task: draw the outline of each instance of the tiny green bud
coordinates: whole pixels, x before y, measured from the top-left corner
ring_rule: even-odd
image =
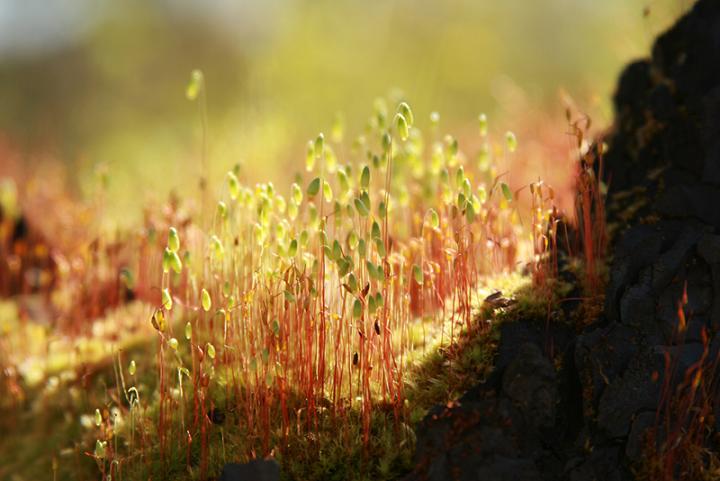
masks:
[[[102,423],[102,417],[101,413],[99,409],[96,409],[95,412],[94,417],[95,425],[99,427]]]
[[[308,141],[306,153],[305,165],[308,172],[312,171],[314,167],[316,158],[315,153],[313,141]]]
[[[205,312],[208,312],[212,306],[212,302],[211,297],[208,291],[204,288],[203,288],[201,292],[201,301],[202,307]]]
[[[177,252],[180,247],[180,241],[178,233],[175,227],[170,227],[168,237],[168,248],[173,252]]]
[[[511,190],[507,183],[502,182],[501,185],[501,189],[504,196],[507,201],[510,202],[513,200],[513,195]]]
[[[212,235],[210,241],[211,248],[214,255],[216,259],[221,260],[224,255],[224,248],[221,241],[216,235]]]
[[[379,225],[377,221],[373,221],[373,223],[371,229],[371,235],[373,239],[382,237],[381,236],[381,230]]]
[[[169,290],[169,288],[166,288],[162,290],[162,306],[167,310],[171,310],[173,305],[173,302],[171,294]]]
[[[324,136],[321,132],[317,137],[314,144],[314,153],[316,157],[320,157],[323,155],[324,151]]]
[[[465,196],[470,198],[471,192],[471,186],[470,181],[468,178],[464,178],[461,187]]]
[[[166,247],[163,253],[162,264],[163,271],[164,273],[168,273],[169,272],[171,268],[172,258],[172,253],[169,248]]]
[[[368,166],[366,165],[363,169],[361,174],[360,185],[361,183],[361,188],[366,190],[369,188],[370,182],[370,170]]]
[[[359,299],[355,299],[353,305],[353,317],[357,319],[358,319],[362,316],[363,308],[362,303]]]
[[[215,348],[212,343],[207,343],[206,350],[206,351],[208,355],[211,359],[215,359],[216,353]]]
[[[312,180],[308,186],[307,190],[307,194],[312,197],[316,195],[319,191],[320,187],[320,179],[321,178],[317,177]]]
[[[409,136],[409,129],[407,121],[401,113],[397,113],[395,117],[395,122],[397,130],[401,140],[406,141]]]
[[[340,185],[340,190],[341,194],[345,194],[346,192],[350,190],[350,185],[349,180],[347,174],[343,168],[339,168],[337,172],[339,185]]]
[[[461,187],[465,178],[464,170],[463,166],[459,166],[456,172],[456,185],[457,187]]]
[[[323,196],[326,202],[331,202],[333,198],[333,195],[332,190],[330,185],[327,181],[323,181]]]
[[[465,213],[466,219],[468,223],[472,223],[475,219],[475,210],[474,206],[472,202],[467,202],[465,206]]]
[[[227,174],[228,187],[231,199],[235,200],[239,197],[240,193],[240,183],[235,173],[229,170]]]
[[[411,127],[414,123],[414,117],[411,110],[409,106],[406,102],[401,102],[398,107],[398,111],[406,120],[409,127]]]
[[[177,351],[178,347],[178,343],[177,339],[173,337],[168,342],[169,345],[171,349]]]
[[[339,111],[335,116],[333,122],[331,130],[332,140],[337,143],[341,142],[343,138],[344,128],[343,116]]]
[[[107,442],[98,440],[96,440],[96,444],[94,454],[95,457],[99,459],[104,459],[106,455],[106,450]]]
[[[438,229],[440,225],[440,221],[438,213],[433,209],[431,208],[428,213],[429,217],[429,222],[430,226],[434,229]]]
[[[459,148],[457,139],[449,135],[448,134],[445,138],[447,149],[449,156],[454,157],[458,154],[458,152]]]
[[[298,246],[298,242],[296,239],[292,239],[288,247],[287,255],[291,258],[296,256],[295,255],[297,254]]]
[[[356,292],[358,287],[358,282],[356,277],[354,273],[350,273],[347,280],[347,284],[350,289],[351,292]]]
[[[346,241],[347,245],[350,250],[354,250],[357,248],[359,240],[357,234],[354,229],[348,233]]]
[[[392,143],[392,138],[389,133],[390,132],[385,132],[382,137],[382,144],[383,152],[386,153],[390,150]]]
[[[509,152],[515,152],[516,149],[518,144],[517,139],[514,133],[510,131],[509,131],[507,132],[506,133],[506,141],[507,147]]]
[[[414,265],[413,266],[413,277],[416,283],[422,285],[424,280],[424,277],[423,272],[420,266],[416,264]]]
[[[187,340],[190,340],[192,337],[192,326],[190,322],[189,321],[186,323],[185,330],[185,336]]]
[[[487,116],[485,113],[481,113],[478,118],[479,131],[481,136],[483,137],[487,136],[488,130],[488,121]]]
[[[189,82],[186,88],[186,98],[189,100],[194,101],[198,96],[202,88],[203,82],[203,75],[201,70],[196,69],[191,72],[191,77]]]
[[[481,204],[486,202],[487,198],[487,192],[484,186],[483,187],[482,185],[478,187],[478,197],[479,201]]]
[[[297,205],[300,205],[302,201],[303,197],[303,195],[302,191],[300,187],[297,183],[293,183],[291,187],[291,194],[293,202]]]
[[[359,215],[363,217],[364,217],[368,216],[369,212],[368,208],[367,207],[361,198],[355,198],[354,200],[354,204]]]
[[[366,254],[366,249],[367,249],[365,240],[363,239],[359,239],[358,246],[358,254],[359,254],[361,258],[365,258]]]
[[[164,254],[163,263],[163,268],[165,271],[166,263],[178,275],[182,270],[182,262],[178,254],[174,251],[170,251],[167,247]]]
[[[218,216],[222,219],[225,219],[227,216],[227,206],[224,201],[219,201],[217,205],[217,212]]]
[[[287,212],[288,216],[291,221],[296,219],[299,213],[298,205],[293,202],[288,206]]]

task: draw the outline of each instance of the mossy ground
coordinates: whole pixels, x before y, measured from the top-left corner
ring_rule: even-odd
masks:
[[[543,317],[548,311],[548,302],[555,302],[556,296],[540,296],[527,277],[519,274],[509,274],[485,280],[475,293],[475,323],[470,331],[448,320],[443,325],[427,322],[423,333],[422,321],[418,319],[416,348],[406,358],[405,413],[397,421],[391,407],[375,406],[371,423],[371,436],[367,448],[363,446],[360,414],[357,405],[349,409],[341,419],[320,415],[318,426],[309,434],[289,433],[284,449],[277,448],[272,452],[281,465],[284,479],[396,479],[411,469],[415,441],[413,427],[433,405],[457,399],[463,392],[489,375],[499,339],[499,324],[521,318]],[[34,386],[23,385],[25,399],[3,404],[2,428],[8,434],[0,440],[0,477],[16,480],[47,479],[97,479],[100,471],[91,455],[97,434],[91,415],[98,406],[123,405],[113,365],[120,351],[123,364],[133,358],[138,366],[137,379],[124,379],[138,389],[145,416],[152,418],[157,406],[155,363],[155,342],[146,336],[130,336],[112,343],[112,352],[94,357],[68,356],[68,362],[42,374]],[[119,473],[125,479],[198,479],[199,443],[192,443],[190,470],[186,465],[186,452],[175,442],[162,463],[156,446],[149,444],[141,449],[144,460],[137,459],[141,439],[135,439],[135,459],[127,461]],[[213,425],[208,437],[209,473],[217,473],[224,462],[249,460],[253,455],[251,441],[237,426],[242,413],[228,412],[222,425]],[[130,413],[122,409],[116,433],[110,440],[119,444],[118,452],[128,454],[127,425]],[[482,300],[496,290],[515,300],[513,308],[492,310],[482,306]],[[223,405],[225,392],[217,388],[212,394],[216,404]],[[147,439],[151,439],[156,426],[146,422]],[[136,310],[114,313],[115,318],[124,314],[138,316]],[[111,343],[100,335],[94,342]],[[450,332],[456,337],[450,343]],[[185,402],[192,407],[192,399]]]

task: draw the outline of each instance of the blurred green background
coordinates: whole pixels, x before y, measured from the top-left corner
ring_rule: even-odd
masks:
[[[68,165],[73,189],[89,192],[98,163],[109,168],[111,211],[128,219],[128,206],[165,193],[169,188],[194,189],[199,170],[200,124],[197,105],[183,95],[192,69],[203,69],[207,86],[211,180],[213,187],[229,167],[241,161],[247,181],[273,180],[281,183],[302,167],[306,140],[329,128],[336,113],[342,111],[351,137],[360,131],[371,111],[373,99],[400,88],[413,107],[422,129],[431,110],[440,110],[442,130],[456,132],[475,127],[478,112],[486,112],[499,132],[524,122],[523,113],[533,108],[563,117],[558,92],[564,88],[601,126],[611,122],[610,97],[619,71],[630,59],[647,54],[653,37],[689,6],[683,0],[363,0],[204,0],[52,0],[46,1],[6,0],[0,3],[0,136],[23,156],[23,164],[32,171],[41,159],[53,158]],[[519,95],[523,101],[512,107]]]

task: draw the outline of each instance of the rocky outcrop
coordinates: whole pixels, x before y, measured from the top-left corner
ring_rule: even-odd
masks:
[[[603,314],[593,325],[569,335],[552,323],[543,330],[521,323],[503,330],[493,379],[465,396],[456,405],[439,407],[424,420],[418,432],[417,467],[409,479],[498,479],[502,478],[588,481],[633,479],[632,469],[642,459],[648,431],[654,430],[657,444],[673,434],[660,421],[679,414],[668,410],[668,399],[703,367],[705,374],[717,364],[720,336],[716,336],[720,323],[720,1],[700,0],[676,25],[656,39],[651,58],[631,63],[621,75],[614,99],[616,116],[614,126],[605,140],[609,146],[604,167],[608,177],[608,219],[619,229],[610,250],[612,261]],[[691,414],[694,403],[708,402],[720,413],[719,379],[703,377],[703,394],[694,396],[685,409]],[[680,415],[676,429],[684,429],[693,418]],[[707,434],[698,439],[709,444],[704,448],[719,452]],[[548,336],[559,342],[554,353],[546,349]]]

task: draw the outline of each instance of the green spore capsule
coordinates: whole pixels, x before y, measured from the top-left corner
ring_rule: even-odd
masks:
[[[228,188],[231,199],[235,200],[239,197],[241,189],[239,180],[235,173],[231,171],[228,171],[227,176]]]
[[[295,257],[297,253],[298,247],[298,242],[296,239],[292,239],[288,247],[287,254],[289,258]]]
[[[512,153],[513,152],[517,149],[518,143],[517,139],[514,133],[510,131],[509,131],[507,132],[506,133],[506,144],[508,151]]]
[[[428,212],[429,223],[432,228],[434,229],[438,229],[440,225],[440,220],[438,214],[436,210],[431,208]]]
[[[333,198],[333,193],[330,185],[327,181],[323,181],[323,196],[326,202],[332,202]]]
[[[369,188],[370,182],[370,170],[368,166],[366,165],[363,169],[361,174],[360,185],[361,183],[361,188],[366,190]]]
[[[314,145],[314,153],[316,157],[320,157],[323,155],[325,146],[324,143],[324,137],[323,133],[320,133],[315,140]]]
[[[210,244],[213,255],[217,260],[222,260],[224,253],[224,248],[222,243],[216,234],[211,236]]]
[[[353,316],[356,320],[362,317],[363,310],[363,306],[361,301],[359,299],[355,299],[353,305]]]
[[[321,178],[317,177],[310,182],[308,186],[307,191],[308,196],[312,197],[316,195],[319,191],[320,187],[320,179]]]
[[[227,206],[225,202],[221,201],[219,201],[217,205],[217,213],[218,217],[222,219],[226,219],[227,217]]]
[[[406,120],[409,127],[412,127],[414,123],[414,117],[410,107],[407,102],[401,102],[398,107],[398,111]]]
[[[413,277],[416,283],[420,285],[422,285],[424,280],[424,277],[423,272],[420,266],[416,264],[414,264],[412,269],[413,273]]]
[[[212,300],[210,295],[208,291],[204,288],[203,288],[201,292],[201,301],[202,307],[205,312],[209,311],[212,305]]]
[[[311,172],[314,167],[316,159],[314,145],[313,141],[309,140],[307,146],[305,162],[306,171]]]
[[[173,302],[171,294],[169,290],[169,288],[166,288],[162,290],[162,295],[161,304],[163,308],[167,310],[171,310],[173,306]]]
[[[191,73],[190,80],[186,88],[186,98],[191,101],[196,100],[202,88],[204,81],[204,77],[202,71],[198,69],[194,69]]]
[[[406,119],[402,114],[398,113],[395,117],[395,123],[398,134],[400,136],[401,140],[406,141],[409,136],[409,127]]]
[[[179,274],[182,270],[182,262],[179,256],[176,251],[175,253],[174,251],[169,253],[169,264],[173,271],[177,274]]]
[[[488,121],[487,116],[485,113],[481,113],[478,117],[478,123],[480,135],[483,137],[486,137],[488,133]]]
[[[503,195],[505,198],[507,202],[511,202],[513,199],[513,195],[511,190],[507,183],[502,182],[504,183],[501,183],[501,188]]]
[[[180,241],[178,233],[175,227],[170,227],[168,235],[168,248],[173,252],[177,252],[180,247]]]
[[[293,183],[291,187],[291,196],[292,200],[296,205],[300,205],[303,199],[303,195],[302,190],[298,184],[299,183]]]

